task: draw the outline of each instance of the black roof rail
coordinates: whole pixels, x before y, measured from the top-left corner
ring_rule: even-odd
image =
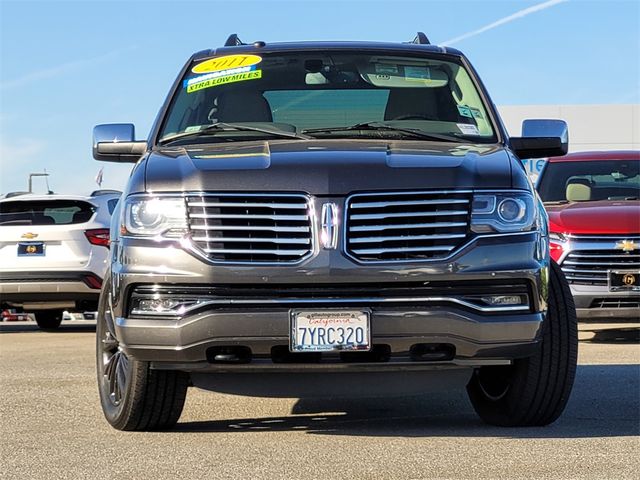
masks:
[[[100,190],[95,190],[91,192],[90,197],[94,197],[103,195],[112,194],[122,194],[122,192],[118,190],[112,189],[98,189]]]
[[[233,33],[233,34],[229,35],[224,45],[224,47],[245,45],[239,38],[237,34]]]
[[[430,42],[428,38],[425,33],[418,31],[414,39],[409,43],[418,44],[430,44]]]
[[[6,198],[6,199],[15,197],[28,194],[31,192],[19,191],[15,191],[13,192],[9,192],[5,194],[4,198]]]

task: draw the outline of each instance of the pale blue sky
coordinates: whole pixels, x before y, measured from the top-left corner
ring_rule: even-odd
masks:
[[[122,188],[131,166],[92,161],[90,147],[92,126],[97,123],[134,122],[139,138],[145,138],[158,109],[180,67],[192,52],[221,45],[229,34],[237,32],[244,41],[343,40],[409,41],[419,29],[426,32],[433,43],[449,42],[466,53],[475,66],[497,104],[585,104],[640,103],[640,0],[428,1],[260,1],[102,1],[0,1],[0,193],[26,188],[28,173],[45,169],[51,174],[50,183],[55,192],[86,193],[97,187],[93,180],[99,168],[104,165],[104,188]]]

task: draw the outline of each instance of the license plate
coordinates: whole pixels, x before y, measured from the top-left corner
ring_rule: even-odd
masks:
[[[30,242],[28,243],[19,243],[18,247],[17,256],[44,256],[45,252],[44,243],[42,242]]]
[[[365,351],[370,349],[370,328],[369,311],[350,311],[346,310],[332,311],[291,311],[290,351],[294,352],[358,351]]]
[[[640,291],[640,271],[609,271],[609,291]]]

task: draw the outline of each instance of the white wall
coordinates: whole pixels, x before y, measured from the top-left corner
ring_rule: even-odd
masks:
[[[518,137],[521,133],[521,124],[524,119],[544,118],[565,120],[568,124],[569,130],[569,152],[613,150],[640,150],[640,104],[628,104],[626,105],[539,105],[523,106],[519,105],[499,106],[498,110],[510,135]],[[538,173],[543,161],[525,161],[525,165],[532,174]]]

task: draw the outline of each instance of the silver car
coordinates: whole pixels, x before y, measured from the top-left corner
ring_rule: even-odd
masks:
[[[120,192],[109,190],[98,190],[87,196],[52,194],[45,195],[27,194],[12,196],[0,200],[0,301],[2,308],[12,307],[34,312],[39,327],[45,329],[55,329],[61,324],[63,310],[96,310],[103,278],[109,257],[109,227],[111,215],[120,197]]]

